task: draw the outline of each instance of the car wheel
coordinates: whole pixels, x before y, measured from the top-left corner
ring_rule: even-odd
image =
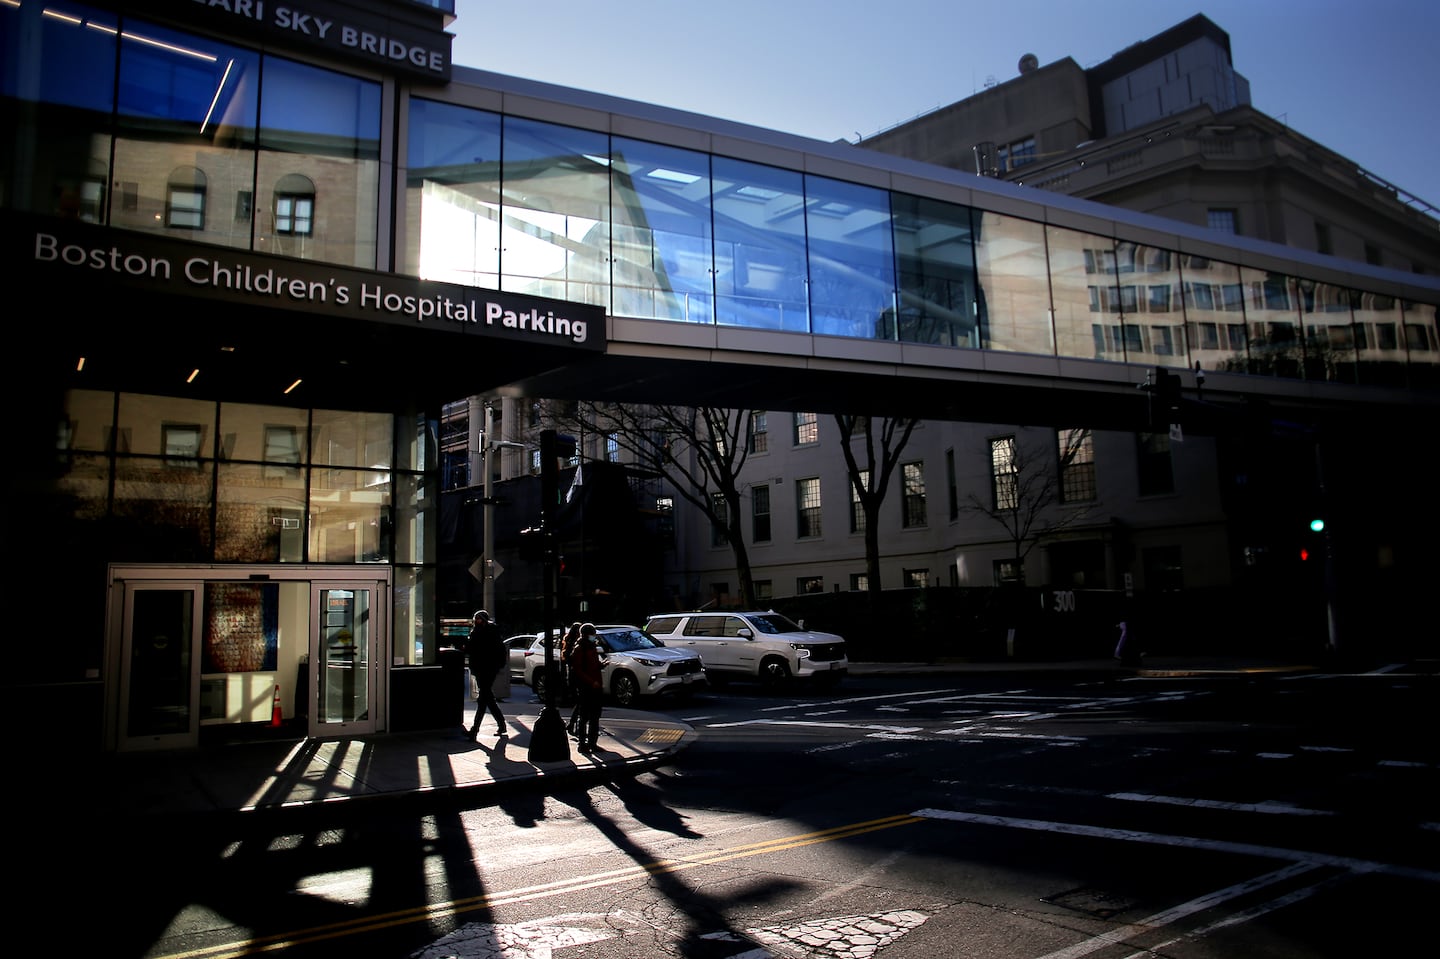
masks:
[[[770,658],[763,661],[760,667],[759,678],[762,685],[769,690],[774,690],[789,682],[791,674],[788,664],[782,659],[776,658]]]
[[[537,698],[543,702],[547,701],[547,692],[548,682],[547,682],[544,669],[540,668],[535,671],[532,678],[532,687]]]
[[[612,678],[611,687],[611,693],[617,705],[624,707],[631,707],[638,702],[640,693],[638,683],[634,676],[627,672],[617,671]]]

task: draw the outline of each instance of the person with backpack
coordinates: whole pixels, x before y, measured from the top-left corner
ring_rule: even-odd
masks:
[[[505,719],[495,695],[494,688],[500,670],[508,668],[509,654],[500,630],[487,611],[482,609],[474,614],[466,646],[467,664],[479,690],[473,722],[469,730],[471,741],[478,740],[481,721],[487,711],[496,720],[496,736],[506,736]]]

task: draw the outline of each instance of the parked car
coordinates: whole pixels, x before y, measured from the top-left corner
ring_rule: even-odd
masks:
[[[797,680],[808,680],[827,687],[836,685],[849,671],[845,640],[837,634],[807,630],[784,615],[771,611],[705,611],[656,615],[649,618],[645,630],[668,647],[694,650],[700,657],[711,680],[748,679],[775,687]]]
[[[708,682],[702,660],[693,650],[668,648],[639,627],[627,625],[597,626],[596,640],[601,657],[605,691],[617,705],[628,707],[636,705],[643,698],[661,695],[687,694],[707,686]],[[543,633],[535,638],[525,658],[525,681],[543,701],[548,695],[545,665],[545,637]],[[557,636],[556,660],[559,653]]]
[[[522,633],[505,638],[505,644],[508,649],[510,676],[512,682],[525,682],[527,653],[531,646],[541,634],[537,633]]]

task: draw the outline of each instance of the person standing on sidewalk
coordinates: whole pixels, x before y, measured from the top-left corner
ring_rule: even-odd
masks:
[[[596,749],[603,698],[603,667],[596,638],[596,627],[589,622],[580,627],[580,638],[571,665],[576,680],[580,709],[578,732],[578,750],[582,753],[590,753]]]
[[[468,733],[473,742],[478,739],[481,722],[487,710],[496,721],[496,736],[506,735],[505,718],[496,699],[494,688],[500,670],[508,667],[508,652],[498,627],[486,610],[478,610],[472,618],[472,625],[466,645],[466,656],[471,675],[480,689],[473,721]]]

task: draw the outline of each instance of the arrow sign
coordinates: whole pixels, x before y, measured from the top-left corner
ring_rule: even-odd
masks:
[[[468,572],[476,581],[483,582],[484,578],[483,573],[485,560],[483,556],[477,558],[475,562],[468,567]]]
[[[504,573],[504,567],[497,561],[492,560],[490,564],[491,570],[491,579],[497,579]]]

